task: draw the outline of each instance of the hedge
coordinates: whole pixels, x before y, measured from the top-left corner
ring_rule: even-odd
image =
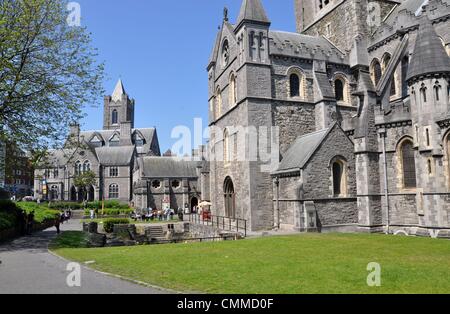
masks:
[[[108,233],[112,233],[114,228],[114,225],[125,225],[129,224],[129,219],[106,219],[105,221],[104,219],[103,225],[104,231]]]
[[[45,205],[41,205],[36,203],[28,202],[20,202],[15,204],[22,210],[29,214],[33,211],[35,216],[34,219],[35,222],[40,223],[45,222],[43,221],[50,220],[55,219],[55,217],[61,213],[57,210],[53,210],[49,208]]]
[[[102,215],[107,216],[112,216],[125,215],[129,215],[134,211],[131,209],[109,208],[105,208],[104,212],[102,213],[101,209],[94,209],[98,212],[96,213]],[[85,216],[89,216],[90,214],[90,209],[88,208],[84,211]]]
[[[83,203],[71,202],[64,202],[60,201],[62,202],[53,202],[48,205],[51,208],[62,210],[72,209],[73,210],[84,209],[84,205]],[[114,200],[104,201],[104,205],[106,209],[121,209],[125,210],[130,208],[127,204]],[[92,202],[88,202],[85,207],[88,209],[98,209],[98,210],[102,208],[102,202],[100,201],[96,201]]]

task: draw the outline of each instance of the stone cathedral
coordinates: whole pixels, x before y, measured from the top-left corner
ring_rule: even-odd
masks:
[[[230,21],[227,9],[207,67],[209,83],[209,112],[211,132],[208,153],[212,159],[209,165],[210,196],[214,214],[247,220],[252,230],[283,229],[305,232],[318,231],[398,232],[413,235],[450,237],[450,104],[449,100],[450,64],[450,0],[295,0],[297,32],[272,30],[270,16],[265,10],[261,0],[244,0],[236,21]],[[267,171],[266,160],[249,157],[253,146],[262,146],[249,135],[248,128],[270,127],[277,130],[278,143],[277,166]]]

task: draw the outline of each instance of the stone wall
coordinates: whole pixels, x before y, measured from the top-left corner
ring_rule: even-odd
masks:
[[[273,106],[273,117],[274,125],[279,128],[280,136],[280,153],[283,155],[295,141],[299,137],[315,131],[315,109],[313,104],[294,104],[286,102],[276,101]]]

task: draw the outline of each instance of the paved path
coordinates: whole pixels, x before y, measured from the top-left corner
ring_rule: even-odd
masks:
[[[77,288],[71,288],[67,286],[66,279],[69,273],[66,269],[67,262],[49,253],[47,249],[48,244],[56,235],[56,229],[52,228],[29,237],[23,237],[7,244],[0,245],[0,294],[119,294],[160,294],[165,293],[160,290],[148,288],[102,274],[93,271],[82,267],[81,274],[81,287]],[[69,223],[62,226],[62,230],[81,230],[81,225],[79,220],[74,220]]]

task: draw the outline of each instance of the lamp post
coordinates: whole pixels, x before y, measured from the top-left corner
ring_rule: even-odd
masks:
[[[279,188],[280,182],[278,177],[276,177],[274,182],[276,187],[276,224],[275,226],[279,231],[280,227],[280,214],[279,197]]]

